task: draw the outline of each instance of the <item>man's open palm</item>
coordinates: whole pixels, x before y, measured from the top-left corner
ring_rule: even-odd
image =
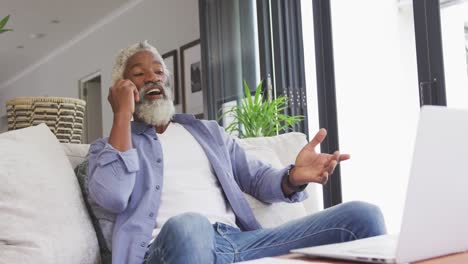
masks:
[[[351,155],[345,154],[341,154],[336,150],[333,154],[321,153],[317,153],[315,149],[325,138],[327,134],[326,130],[322,128],[317,133],[311,141],[301,150],[296,159],[294,168],[290,175],[290,182],[297,186],[311,182],[325,184],[339,162],[349,159]]]

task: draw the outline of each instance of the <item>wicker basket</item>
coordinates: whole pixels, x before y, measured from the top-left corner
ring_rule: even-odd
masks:
[[[21,97],[7,101],[8,130],[13,130],[45,123],[62,143],[81,143],[86,102],[80,99],[57,97]]]

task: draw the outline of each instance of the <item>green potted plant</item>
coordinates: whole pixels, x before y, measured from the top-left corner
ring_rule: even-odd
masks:
[[[12,29],[8,29],[4,28],[6,25],[10,17],[10,15],[9,15],[5,17],[1,20],[0,21],[0,33],[3,33],[8,31],[12,31]]]
[[[253,97],[246,82],[244,80],[244,97],[238,105],[234,106],[219,117],[219,120],[226,116],[232,116],[235,120],[226,127],[226,132],[231,133],[236,132],[240,138],[254,137],[273,136],[277,135],[279,132],[290,127],[302,120],[303,116],[289,116],[283,112],[287,107],[288,98],[285,96],[280,96],[273,100],[269,95],[266,101],[261,91],[262,81],[257,87]]]

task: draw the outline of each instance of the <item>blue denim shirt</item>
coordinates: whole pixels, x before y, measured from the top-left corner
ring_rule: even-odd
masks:
[[[124,152],[119,152],[108,143],[108,139],[99,139],[91,145],[89,155],[89,173],[88,186],[90,198],[105,209],[117,215],[112,238],[112,258],[114,264],[142,264],[158,213],[163,185],[164,168],[162,148],[154,128],[144,123],[132,122],[132,140],[133,148]],[[295,202],[304,200],[308,195],[304,192],[297,193],[288,198],[284,196],[281,187],[281,180],[288,167],[280,170],[275,169],[257,160],[249,159],[243,150],[215,121],[197,120],[192,115],[180,114],[174,116],[173,121],[181,124],[191,133],[201,146],[210,162],[226,197],[235,215],[238,226],[243,230],[253,230],[261,227],[244,197],[243,192],[250,194],[260,200],[269,203],[278,201]]]

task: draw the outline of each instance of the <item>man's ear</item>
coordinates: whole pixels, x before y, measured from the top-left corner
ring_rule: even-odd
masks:
[[[122,74],[122,79],[128,79],[128,76],[127,69],[124,69],[124,70]]]
[[[174,88],[172,87],[171,86],[170,79],[170,75],[169,77],[168,75],[164,83],[164,86],[169,87]]]

